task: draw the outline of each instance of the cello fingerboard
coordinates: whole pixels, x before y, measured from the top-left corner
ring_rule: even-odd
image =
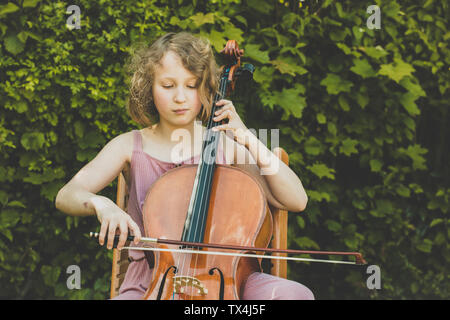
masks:
[[[220,82],[219,91],[215,96],[211,110],[211,114],[209,119],[205,138],[202,147],[202,152],[199,161],[187,214],[182,235],[181,241],[203,243],[208,210],[214,172],[219,141],[220,133],[210,130],[215,126],[220,125],[212,119],[216,110],[216,102],[226,95],[227,88],[229,68],[223,72]]]

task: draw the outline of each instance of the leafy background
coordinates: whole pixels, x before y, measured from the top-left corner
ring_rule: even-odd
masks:
[[[81,29],[66,27],[68,1],[17,0],[0,4],[0,152],[0,299],[104,299],[108,297],[111,254],[86,237],[87,232],[98,229],[97,219],[70,217],[55,209],[54,200],[59,189],[114,136],[138,127],[127,116],[125,110],[129,77],[124,67],[135,43],[151,41],[166,32],[184,30],[207,37],[218,53],[228,39],[236,39],[245,52],[245,61],[255,65],[254,82],[233,99],[248,128],[279,128],[280,145],[288,151],[292,168],[301,178],[309,196],[308,208],[302,213],[289,215],[289,248],[361,251],[371,265],[379,265],[381,272],[381,290],[368,290],[366,268],[323,264],[289,264],[288,277],[310,287],[317,299],[449,299],[449,291],[449,155],[448,151],[449,59],[447,19],[450,5],[444,1],[330,0],[290,1],[286,0],[140,1],[124,0],[76,1],[81,10]],[[66,285],[68,266],[74,264],[81,268],[81,290],[69,290]],[[367,7],[374,4],[381,8],[381,29],[369,29]],[[100,193],[115,199],[115,182]]]

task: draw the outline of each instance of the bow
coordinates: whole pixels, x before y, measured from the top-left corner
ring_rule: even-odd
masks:
[[[180,249],[175,249],[148,247],[135,247],[129,246],[123,247],[123,249],[132,250],[157,251],[175,252],[182,253],[213,255],[243,256],[246,257],[261,258],[310,262],[316,262],[340,264],[363,265],[367,264],[361,253],[357,252],[314,251],[308,250],[279,249],[271,248],[262,248],[233,245],[191,242],[166,239],[160,239],[148,237],[142,237],[140,242],[158,244],[179,245]],[[263,252],[290,254],[332,255],[343,256],[353,256],[356,261],[344,261],[324,259],[305,258],[281,256],[268,256],[259,254],[215,251],[203,251],[198,249],[200,248],[209,248],[225,250]],[[116,248],[119,241],[119,236],[115,235],[113,247]],[[99,233],[90,232],[90,237],[98,238]],[[134,240],[134,236],[130,235],[126,238],[129,242]],[[105,237],[105,244],[107,241],[107,237]]]

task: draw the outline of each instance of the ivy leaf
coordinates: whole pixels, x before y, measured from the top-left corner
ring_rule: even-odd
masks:
[[[337,222],[333,220],[326,220],[325,223],[327,226],[328,230],[329,230],[333,232],[338,232],[342,230],[342,225]]]
[[[296,217],[297,223],[301,229],[304,229],[305,225],[305,221],[304,221],[303,217],[297,215]]]
[[[352,52],[352,51],[349,47],[342,43],[337,43],[336,46],[342,50],[346,55],[350,55]]]
[[[247,3],[247,5],[251,8],[252,8],[258,12],[265,14],[271,14],[269,13],[273,10],[273,6],[270,4],[266,2],[258,0],[248,0]]]
[[[333,135],[334,136],[338,135],[337,134],[337,128],[335,124],[331,122],[328,122],[327,128],[329,133]]]
[[[11,242],[13,241],[13,236],[11,230],[7,229],[2,229],[4,228],[0,229],[2,234]]]
[[[264,64],[268,63],[270,59],[267,51],[261,51],[259,45],[251,44],[247,44],[245,47],[245,55],[256,61],[260,62],[260,63]]]
[[[10,202],[8,202],[7,206],[12,207],[19,207],[26,208],[26,205],[19,201],[15,200],[14,200]]]
[[[56,283],[59,277],[61,270],[61,268],[48,265],[43,265],[40,270],[44,280],[44,283],[49,286],[54,286]]]
[[[254,72],[253,77],[254,81],[260,84],[262,88],[268,89],[273,78],[274,68],[265,66],[260,67],[262,68],[257,68]]]
[[[401,184],[395,188],[395,189],[397,193],[398,194],[403,197],[410,197],[410,189]]]
[[[239,43],[243,42],[244,40],[242,37],[243,31],[239,28],[237,28],[232,25],[227,25],[224,32],[223,32],[226,38],[235,40]]]
[[[354,62],[354,66],[349,69],[363,78],[374,77],[376,74],[369,62],[365,59],[354,59],[353,64]]]
[[[288,74],[292,76],[295,76],[296,74],[301,75],[307,73],[307,70],[304,68],[295,64],[293,64],[281,59],[276,59],[278,60],[270,61],[270,62],[280,73],[284,74]]]
[[[322,146],[319,140],[312,136],[308,138],[308,139],[305,143],[304,149],[305,147],[305,152],[311,155],[315,155],[313,156],[319,155],[322,151]]]
[[[340,107],[341,105],[342,110],[347,111],[351,110],[350,109],[350,106],[347,100],[343,95],[339,95],[338,100]]]
[[[378,59],[384,57],[388,55],[388,52],[384,50],[381,46],[378,46],[374,47],[360,47],[359,49],[364,52],[370,57],[376,59]]]
[[[213,13],[209,13],[205,15],[201,12],[200,12],[192,16],[188,19],[191,19],[198,28],[204,24],[214,24],[214,15]]]
[[[328,94],[331,94],[336,95],[341,92],[350,92],[350,90],[353,85],[353,83],[349,81],[345,80],[344,80],[339,76],[335,74],[331,73],[328,73],[326,78],[323,79],[320,83],[321,85],[326,86]]]
[[[10,2],[5,5],[1,5],[0,8],[0,16],[6,15],[6,14],[18,11],[20,8],[18,6],[11,2]]]
[[[399,148],[398,152],[401,154],[406,155],[412,159],[413,163],[413,169],[416,170],[424,170],[427,168],[425,164],[426,160],[422,155],[427,153],[428,151],[427,149],[423,148],[420,145],[416,144],[412,146],[410,146],[406,149],[402,148]]]
[[[411,65],[398,58],[394,58],[394,63],[388,64],[383,64],[378,72],[378,74],[383,75],[385,75],[399,84],[400,79],[401,81],[405,76],[409,76],[416,70]]]
[[[247,27],[248,25],[247,20],[242,16],[238,15],[234,17],[236,20],[243,24]]]
[[[434,227],[434,226],[444,222],[444,219],[440,218],[436,218],[438,219],[433,219],[431,223],[430,222],[430,227]]]
[[[105,143],[105,141],[104,137],[98,134],[98,132],[94,131],[90,131],[79,140],[79,145],[81,149],[85,149],[90,147],[97,148]]]
[[[407,92],[407,93],[402,94],[399,99],[399,101],[408,113],[413,116],[415,115],[419,115],[420,114],[420,110],[415,102],[416,101],[418,97],[411,92]]]
[[[379,199],[377,200],[376,201],[376,209],[372,210],[370,210],[370,214],[374,216],[379,218],[383,217],[387,215],[392,215],[394,212],[394,207],[391,201],[383,199]]]
[[[273,107],[278,103],[274,94],[270,92],[262,92],[260,95],[261,102],[264,106],[268,106],[272,111],[273,109]]]
[[[410,189],[414,191],[414,193],[419,194],[419,193],[423,193],[424,191],[421,186],[415,183],[410,183],[408,186]]]
[[[310,248],[318,250],[320,250],[320,248],[318,244],[314,241],[307,237],[299,237],[294,239],[295,243],[301,248]]]
[[[80,138],[84,136],[85,128],[83,122],[79,121],[76,121],[73,126],[76,136]]]
[[[29,7],[34,7],[40,2],[42,1],[40,0],[24,0],[22,5],[24,8]]]
[[[363,110],[366,107],[369,102],[369,96],[365,93],[361,92],[357,92],[356,95],[356,100]]]
[[[319,164],[317,163],[311,166],[307,166],[308,171],[309,170],[321,179],[321,178],[325,177],[329,178],[333,180],[335,179],[334,172],[335,174],[335,170],[326,166],[325,164],[321,163]]]
[[[430,239],[424,239],[424,241],[416,246],[416,247],[418,250],[426,253],[430,253],[432,249],[433,243]]]
[[[43,133],[39,132],[33,132],[29,133],[25,133],[22,135],[21,142],[22,146],[27,150],[37,150],[41,149],[45,142],[45,137]]]
[[[363,210],[365,210],[367,206],[366,202],[363,200],[358,199],[354,199],[352,202],[353,206],[358,209]]]
[[[6,205],[8,201],[8,195],[5,191],[1,190],[0,191],[0,204],[2,204],[2,206]],[[2,215],[0,213],[0,222],[1,220]],[[0,173],[2,173],[1,171],[0,169]],[[3,213],[2,211],[1,213]]]
[[[409,76],[407,77],[405,77],[398,83],[414,95],[418,97],[425,97],[426,95],[425,91],[422,88],[419,84],[412,81],[413,78]]]
[[[3,209],[0,216],[1,227],[4,228],[11,228],[15,226],[20,220],[22,214],[18,211],[10,209]]]
[[[284,99],[279,102],[282,103],[288,103],[289,108],[288,109],[293,116],[298,119],[302,117],[302,114],[303,110],[306,106],[306,98],[301,96],[297,95],[292,102]],[[285,95],[286,99],[289,96]]]
[[[207,35],[206,36],[210,41],[212,45],[216,50],[218,52],[220,52],[223,48],[226,43],[226,40],[221,32],[219,32],[214,29],[212,29],[210,33]]]
[[[353,139],[347,138],[346,139],[342,141],[342,144],[339,149],[339,152],[344,154],[347,156],[349,156],[354,153],[358,153],[358,151],[355,146],[358,144],[358,141]]]
[[[28,182],[32,184],[39,185],[43,184],[44,183],[53,181],[60,178],[64,177],[65,175],[64,171],[60,168],[53,169],[51,168],[44,168],[43,173],[29,172],[28,171],[28,176],[24,177],[23,180],[24,182]]]
[[[382,167],[382,162],[380,160],[376,159],[373,159],[369,162],[372,173],[373,172],[380,172],[380,171]]]
[[[96,155],[98,151],[95,149],[81,149],[76,152],[76,159],[79,161],[83,162],[92,160]]]
[[[354,237],[350,238],[345,238],[344,240],[344,244],[345,242],[346,246],[352,250],[356,250],[358,245],[358,239]]]
[[[318,113],[316,116],[316,120],[317,120],[319,124],[325,124],[326,122],[326,116],[321,113]]]
[[[19,40],[19,39],[16,35],[13,35],[6,37],[4,41],[4,44],[7,51],[14,55],[16,55],[20,53],[24,50],[25,46],[25,44]]]
[[[309,190],[308,193],[308,197],[313,201],[322,202],[320,201],[325,200],[326,202],[330,202],[331,198],[330,194],[326,192],[321,192],[314,190]]]
[[[301,118],[303,110],[306,106],[306,98],[300,95],[306,90],[302,85],[298,84],[294,88],[284,89],[280,92],[274,92],[273,95],[274,101],[284,109],[288,114],[292,114],[296,118]]]
[[[181,21],[177,16],[172,16],[169,21],[169,24],[174,25],[178,25],[182,22]]]

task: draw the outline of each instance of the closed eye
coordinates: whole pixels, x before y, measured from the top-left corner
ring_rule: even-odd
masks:
[[[163,88],[169,89],[174,87],[174,85],[172,84],[168,84],[166,85],[162,85]],[[193,84],[195,85],[187,85],[186,87],[190,89],[196,89],[197,87],[197,85]]]

